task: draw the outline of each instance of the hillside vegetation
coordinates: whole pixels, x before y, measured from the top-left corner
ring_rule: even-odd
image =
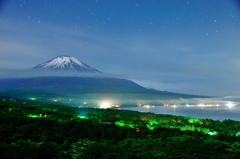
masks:
[[[62,158],[66,159],[71,158],[146,158],[240,158],[240,137],[238,136],[240,131],[240,122],[230,120],[226,120],[222,122],[209,119],[201,119],[169,115],[159,115],[152,113],[142,113],[134,111],[111,109],[101,109],[74,107],[50,104],[44,104],[37,101],[25,101],[16,99],[4,98],[0,98],[0,106],[1,110],[0,117],[0,158]]]

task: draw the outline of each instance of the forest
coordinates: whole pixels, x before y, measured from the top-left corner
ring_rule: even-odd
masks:
[[[104,109],[67,106],[50,103],[45,103],[35,100],[23,100],[0,97],[0,107],[1,111],[0,116],[0,158],[14,158],[18,159],[37,158],[73,159],[82,158],[127,158],[125,159],[160,158],[240,158],[240,122],[231,120],[217,121],[209,119],[202,119],[179,116],[149,113],[144,113],[133,111],[114,109]]]

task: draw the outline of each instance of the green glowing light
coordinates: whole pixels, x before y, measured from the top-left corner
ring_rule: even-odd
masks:
[[[155,128],[151,127],[148,123],[147,126],[149,129],[149,130],[153,130]]]
[[[36,115],[29,114],[28,117],[35,118],[39,117],[40,116]]]
[[[5,97],[2,101],[6,102],[4,101],[6,101]]]
[[[122,121],[116,121],[115,124],[119,126],[124,126],[133,127],[135,125],[133,124],[129,121],[128,124],[126,121],[120,120]]]
[[[79,118],[84,119],[88,119],[88,117],[84,116],[78,116]]]
[[[218,132],[214,131],[215,132],[208,132],[209,135],[218,135]]]
[[[29,100],[37,100],[37,98],[29,98]]]
[[[197,118],[191,118],[187,121],[190,123],[194,123],[201,122],[201,120]]]
[[[119,126],[125,126],[127,125],[123,122],[125,121],[116,121],[115,124]]]
[[[86,102],[82,103],[85,105],[88,103]]]
[[[236,137],[240,136],[240,132],[239,130],[236,134]]]

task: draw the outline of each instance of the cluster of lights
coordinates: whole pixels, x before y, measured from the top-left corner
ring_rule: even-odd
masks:
[[[156,107],[153,105],[148,105],[150,104],[143,105],[139,104],[136,106],[141,107],[149,108],[152,107]]]
[[[203,107],[210,106],[219,106],[219,104],[198,104],[197,106]]]
[[[217,104],[199,104],[197,105],[190,105],[193,106],[205,107],[212,106],[217,106],[217,107],[221,105]]]
[[[45,115],[41,114],[36,115],[28,114],[28,117],[35,118],[43,117],[47,117],[47,114],[43,114]]]
[[[202,107],[213,106],[217,106],[217,107],[221,105],[217,104],[195,104],[197,105],[191,104],[192,105],[188,104],[183,105],[179,104],[164,104],[164,106],[169,106],[167,107],[171,106],[170,107],[185,106],[187,107],[196,106]],[[227,104],[230,105],[235,106],[236,104],[231,105],[233,104],[231,104]]]
[[[112,107],[117,107],[117,108],[121,106],[122,105],[112,105]]]

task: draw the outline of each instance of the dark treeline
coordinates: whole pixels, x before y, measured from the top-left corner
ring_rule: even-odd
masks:
[[[240,158],[240,138],[236,133],[238,130],[239,122],[228,120],[221,122],[208,119],[198,119],[168,115],[158,115],[151,113],[143,113],[131,111],[110,109],[100,109],[72,107],[57,105],[44,104],[31,101],[25,101],[14,99],[0,98],[0,158],[58,158],[62,159],[75,158],[172,158]],[[209,135],[207,131],[211,132],[218,131],[217,135]]]

